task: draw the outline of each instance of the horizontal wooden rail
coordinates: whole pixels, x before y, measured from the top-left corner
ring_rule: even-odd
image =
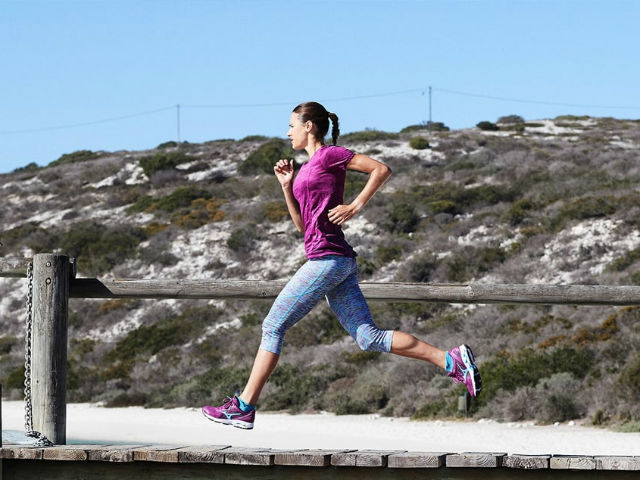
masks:
[[[618,305],[640,305],[640,286],[562,285],[544,285],[458,284],[390,283],[361,282],[360,286],[366,298],[373,301],[400,302],[404,301],[417,302],[532,304]],[[70,296],[77,298],[215,299],[235,298],[240,299],[274,299],[286,283],[281,281],[221,281],[199,280],[106,280],[83,278],[79,278],[71,281]]]
[[[472,283],[466,284],[387,283],[362,282],[360,286],[366,298],[371,301],[404,302],[430,302],[484,304],[554,304],[631,306],[640,304],[640,286],[578,285],[516,284],[509,285]],[[284,281],[225,281],[178,279],[148,280],[144,279],[104,280],[93,278],[70,278],[70,298],[130,298],[153,299],[274,299],[285,285]],[[30,259],[0,257],[0,277],[25,277]]]
[[[30,258],[0,257],[0,277],[26,277],[29,263],[33,260]]]

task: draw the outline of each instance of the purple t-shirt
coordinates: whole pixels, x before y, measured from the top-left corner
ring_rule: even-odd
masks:
[[[346,171],[346,167],[353,157],[355,153],[343,147],[333,146],[323,146],[301,167],[294,181],[293,190],[294,196],[299,203],[304,229],[305,250],[308,259],[331,255],[336,255],[348,257],[355,257],[356,253],[346,241],[340,226],[330,222],[328,218],[328,211],[338,205],[343,204],[343,199]]]

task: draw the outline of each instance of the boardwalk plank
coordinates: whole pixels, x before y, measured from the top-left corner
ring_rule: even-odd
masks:
[[[388,468],[439,468],[445,465],[446,457],[450,453],[416,452],[407,452],[390,455],[388,458]]]
[[[275,465],[297,466],[320,467],[331,466],[331,457],[335,454],[347,451],[348,450],[303,450],[297,451],[279,452],[275,454]]]
[[[501,467],[503,458],[507,453],[474,453],[466,452],[468,453],[455,454],[446,456],[446,466],[454,468],[496,468]]]
[[[276,453],[272,450],[268,448],[250,448],[232,447],[223,451],[225,464],[240,465],[274,466],[274,460]]]
[[[88,457],[87,451],[96,445],[56,445],[56,446],[44,448],[42,458],[44,460],[69,461],[86,461]]]
[[[596,468],[598,470],[612,470],[635,471],[640,470],[640,457],[636,456],[595,456]]]
[[[549,469],[551,455],[535,455],[513,454],[509,454],[503,460],[503,466],[507,468],[523,469],[530,470]]]
[[[162,445],[155,445],[153,446],[142,447],[133,449],[133,455],[134,461],[145,461],[154,462],[173,463],[177,463],[179,459],[178,450],[188,446]]]
[[[119,463],[126,463],[134,461],[134,454],[133,456],[134,449],[138,448],[149,447],[149,444],[131,444],[129,445],[107,445],[95,446],[88,450],[88,456],[87,460],[92,461],[101,461]]]
[[[393,450],[389,451],[371,450],[354,450],[352,451],[346,451],[333,454],[331,458],[331,465],[336,466],[347,466],[370,467],[387,467],[387,458],[391,455],[406,452],[403,450]]]
[[[182,448],[177,451],[179,463],[224,463],[224,452],[231,447],[228,445],[211,445],[209,446],[193,446]]]
[[[43,455],[44,448],[40,447],[29,446],[19,445],[5,445],[4,448],[0,449],[0,458],[7,459],[34,460],[41,460]]]
[[[594,457],[590,456],[562,455],[553,455],[550,460],[550,468],[553,469],[576,470],[594,470],[596,467],[596,463]]]

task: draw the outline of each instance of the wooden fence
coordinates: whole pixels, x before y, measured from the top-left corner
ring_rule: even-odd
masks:
[[[0,277],[27,277],[29,265],[33,264],[32,372],[31,381],[33,400],[33,428],[45,435],[57,445],[66,445],[66,374],[68,298],[216,299],[274,299],[285,284],[281,282],[265,281],[156,280],[102,280],[94,278],[76,278],[75,261],[65,255],[38,254],[31,258],[0,258]],[[362,282],[361,287],[366,298],[371,301],[391,301],[466,303],[610,305],[640,305],[640,286],[562,285],[436,284],[404,283],[374,283]],[[633,464],[640,466],[640,460]]]

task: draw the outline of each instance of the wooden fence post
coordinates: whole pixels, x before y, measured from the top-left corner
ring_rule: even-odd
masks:
[[[72,271],[68,256],[49,254],[36,254],[33,259],[33,316],[31,374],[33,429],[42,433],[55,444],[66,444],[66,373],[67,351],[67,324],[70,275]]]

